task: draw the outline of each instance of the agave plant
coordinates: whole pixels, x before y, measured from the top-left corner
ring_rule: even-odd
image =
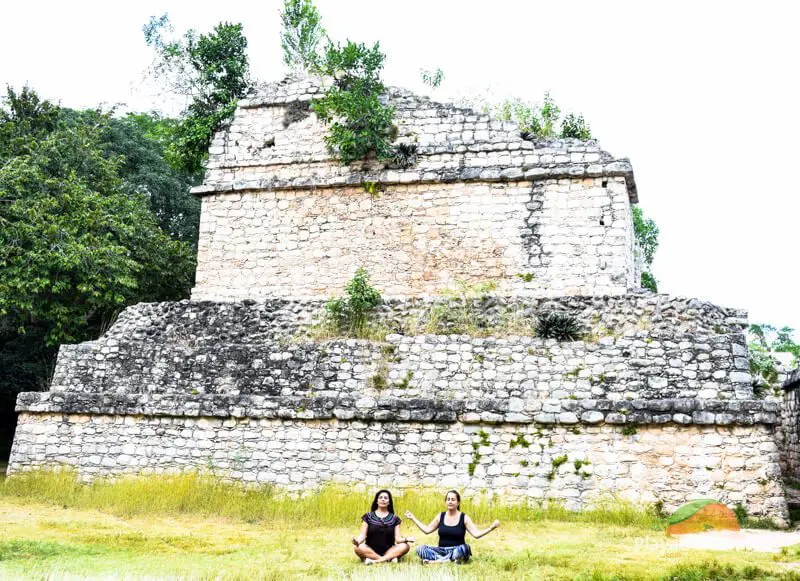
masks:
[[[403,169],[413,166],[417,161],[417,145],[412,143],[408,144],[404,143],[400,143],[394,147],[394,151],[392,160],[395,165]]]
[[[534,327],[534,331],[537,337],[544,338],[550,338],[562,341],[573,341],[581,339],[584,333],[582,326],[574,315],[568,313],[555,311],[548,311],[537,315]]]

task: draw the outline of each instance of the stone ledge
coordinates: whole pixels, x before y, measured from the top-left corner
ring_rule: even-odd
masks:
[[[782,385],[783,390],[791,390],[800,387],[800,366],[789,373],[787,378]]]
[[[81,393],[23,392],[17,397],[17,412],[190,417],[214,417],[302,419],[314,420],[323,419],[449,423],[501,423],[570,425],[617,424],[650,425],[668,423],[706,425],[773,425],[778,423],[779,403],[775,401],[675,399],[615,401],[607,400],[544,400],[532,410],[526,400],[511,398],[498,399],[442,400],[430,398],[409,398],[356,396],[338,397],[258,396],[151,394],[89,394]]]
[[[380,171],[352,172],[342,175],[309,175],[294,178],[264,177],[206,184],[191,188],[190,192],[198,196],[258,190],[284,190],[357,186],[369,180],[384,185],[398,185],[467,182],[511,182],[523,180],[568,179],[604,177],[624,177],[628,186],[629,195],[632,202],[638,201],[632,166],[627,159],[619,159],[606,164],[596,163],[565,164],[546,167],[504,166],[474,168],[470,167],[439,171],[397,170],[393,169]],[[274,167],[258,165],[267,173],[275,174]]]

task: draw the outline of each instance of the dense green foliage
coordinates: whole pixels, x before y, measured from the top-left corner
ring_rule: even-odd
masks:
[[[280,15],[282,23],[281,40],[281,45],[284,52],[284,63],[292,70],[314,71],[318,67],[320,56],[318,51],[320,43],[326,37],[326,33],[321,24],[321,19],[318,11],[311,0],[284,0],[284,6]]]
[[[654,292],[658,292],[657,286],[657,282],[650,269],[658,246],[659,229],[653,220],[645,217],[642,210],[637,204],[631,207],[633,219],[634,233],[638,248],[642,255],[645,267],[641,276],[641,286]]]
[[[359,268],[345,288],[346,297],[338,297],[330,300],[326,305],[328,315],[339,332],[349,336],[361,336],[368,323],[368,316],[381,302],[381,294],[369,283],[369,275],[365,269]]]
[[[172,92],[192,98],[191,102],[183,113],[166,151],[168,160],[175,168],[194,174],[202,170],[211,140],[218,129],[233,116],[238,99],[244,96],[251,86],[247,53],[247,41],[243,33],[241,24],[218,23],[211,34],[198,34],[193,30],[188,31],[177,41],[165,41],[163,33],[171,28],[166,14],[159,18],[154,17],[143,27],[146,43],[156,50],[156,58],[153,68],[154,75],[167,82]]]
[[[188,294],[194,271],[193,248],[162,231],[151,207],[161,206],[164,223],[184,224],[186,216],[169,205],[187,194],[185,185],[161,159],[161,166],[151,157],[160,151],[158,142],[145,138],[139,126],[95,110],[79,112],[61,108],[41,99],[27,87],[17,94],[10,87],[0,113],[0,411],[6,421],[17,392],[46,387],[58,343],[81,341],[96,335],[128,303],[184,298]],[[177,228],[172,233],[177,239],[182,237]]]
[[[123,190],[129,194],[139,193],[144,195],[162,230],[173,238],[197,246],[200,212],[200,200],[189,193],[189,188],[202,179],[202,175],[192,174],[172,168],[166,160],[166,149],[172,137],[172,132],[177,124],[175,120],[162,118],[155,114],[131,114],[124,117],[108,119],[102,139],[106,153],[122,157],[117,172],[123,183]]]
[[[323,97],[315,101],[312,106],[320,120],[329,125],[329,134],[324,138],[329,150],[346,164],[374,155],[379,159],[391,159],[394,155],[394,149],[391,144],[398,130],[393,124],[393,108],[381,102],[380,97],[385,89],[380,77],[385,57],[377,42],[372,48],[349,41],[344,45],[330,43],[320,64],[320,73],[335,80]]]

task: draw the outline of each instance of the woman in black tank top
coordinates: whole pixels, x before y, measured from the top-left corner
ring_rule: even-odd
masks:
[[[467,515],[460,511],[460,494],[456,491],[452,490],[447,493],[445,500],[447,511],[440,513],[426,528],[410,511],[406,511],[406,517],[413,521],[423,533],[428,534],[438,529],[439,543],[436,547],[425,545],[418,547],[416,551],[425,564],[446,562],[450,561],[459,562],[466,562],[471,557],[471,548],[466,542],[465,536],[468,531],[476,539],[484,536],[499,526],[499,520],[495,520],[490,527],[484,530],[478,529]]]

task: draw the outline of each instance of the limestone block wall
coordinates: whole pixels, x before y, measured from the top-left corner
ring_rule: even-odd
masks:
[[[501,293],[522,296],[596,295],[622,294],[636,287],[633,245],[634,237],[625,178],[592,178],[499,183],[468,182],[451,184],[391,185],[376,197],[365,192],[362,187],[266,191],[220,194],[203,198],[196,285],[191,296],[196,300],[224,300],[325,297],[341,291],[358,267],[366,267],[375,286],[387,297],[434,295],[462,281],[469,284],[495,280]]]
[[[748,399],[753,396],[742,327],[743,313],[661,295],[569,299],[532,301],[502,299],[474,301],[470,317],[490,328],[511,317],[517,325],[509,337],[471,337],[463,335],[389,334],[386,343],[353,340],[309,341],[304,334],[323,304],[277,301],[242,303],[166,303],[136,306],[126,310],[108,334],[95,341],[61,348],[51,388],[54,392],[115,393],[250,394],[280,395],[313,393],[332,397],[376,393],[410,397],[485,398],[513,398],[530,413],[541,411],[541,401],[570,398],[611,400],[661,398]],[[586,325],[587,339],[563,343],[530,337],[532,320],[538,310],[573,311]],[[413,328],[414,319],[434,307],[459,308],[460,302],[396,301],[385,304],[378,317],[397,330]]]
[[[558,498],[573,510],[611,493],[635,501],[663,501],[667,510],[673,510],[690,498],[712,497],[731,505],[744,502],[751,514],[771,516],[784,523],[788,517],[781,484],[777,450],[771,426],[676,426],[643,426],[628,436],[614,425],[567,426],[339,420],[322,420],[143,416],[137,415],[21,414],[9,472],[59,463],[74,466],[85,479],[108,475],[173,472],[203,468],[233,480],[254,483],[276,483],[292,491],[314,488],[325,482],[374,487],[426,486],[461,489],[467,496],[488,490],[511,500]],[[472,443],[482,441],[479,430],[487,434],[471,475],[469,465],[475,461]]]
[[[785,478],[800,482],[800,367],[791,372],[783,385],[783,394],[780,411],[780,423],[778,433],[778,441],[780,448],[781,464]]]
[[[354,340],[288,344],[270,341],[257,344],[232,344],[200,347],[134,340],[107,350],[97,344],[72,351],[73,359],[61,358],[52,391],[111,393],[257,394],[276,395],[312,393],[332,397],[346,396],[354,390],[367,395],[378,393],[398,396],[459,398],[482,397],[510,398],[528,413],[541,410],[541,400],[558,400],[567,398],[615,400],[649,398],[751,399],[753,394],[743,339],[729,336],[677,335],[662,336],[645,333],[565,343],[526,337],[492,338],[434,335],[409,336],[389,335],[385,344]]]

